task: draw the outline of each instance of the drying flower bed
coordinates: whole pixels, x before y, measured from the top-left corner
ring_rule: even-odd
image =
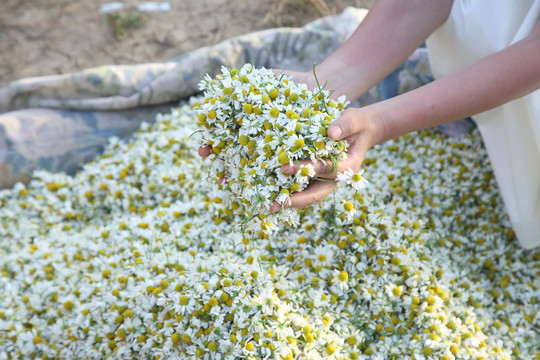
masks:
[[[279,223],[272,234],[254,230],[248,238],[234,227],[244,216],[213,201],[214,179],[207,180],[211,162],[197,155],[199,140],[191,134],[198,130],[196,110],[204,98],[194,98],[190,104],[158,117],[154,125],[145,125],[128,144],[112,139],[105,153],[73,177],[40,172],[29,188],[19,185],[0,194],[0,358],[181,359],[514,359],[532,359],[540,357],[539,314],[540,252],[520,250],[515,240],[477,132],[457,141],[428,130],[390,141],[369,151],[364,163],[371,183],[360,193],[348,186],[340,187],[326,199],[298,213],[298,228]]]

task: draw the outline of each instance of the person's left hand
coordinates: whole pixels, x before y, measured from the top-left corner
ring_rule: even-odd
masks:
[[[212,151],[210,146],[205,147],[201,146],[198,150],[198,155],[202,157],[208,157],[211,153]]]

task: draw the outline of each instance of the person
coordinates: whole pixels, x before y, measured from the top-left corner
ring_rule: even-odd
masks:
[[[521,0],[517,2],[505,0],[410,0],[406,1],[378,0],[349,39],[315,69],[320,84],[327,82],[326,88],[335,90],[333,96],[346,95],[348,100],[355,100],[394,70],[418,47],[427,42],[432,70],[437,80],[424,86],[389,99],[361,108],[349,108],[328,128],[328,136],[336,140],[345,138],[350,145],[347,159],[339,163],[337,172],[360,169],[366,151],[374,145],[411,132],[472,116],[480,130],[517,238],[524,248],[532,248],[540,245],[540,90],[540,0]],[[304,208],[328,195],[336,185],[326,181],[315,181],[304,191],[292,194],[290,207]],[[335,179],[336,175],[330,162],[314,162],[316,176],[325,179]],[[317,86],[312,72],[286,72],[294,81],[306,83],[311,89]],[[283,173],[295,173],[300,165],[282,167]],[[209,155],[209,149],[200,148],[201,157]],[[282,205],[274,204],[272,211],[278,211]]]

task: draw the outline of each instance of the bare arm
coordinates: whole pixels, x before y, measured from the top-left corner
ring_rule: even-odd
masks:
[[[316,73],[321,85],[327,82],[326,88],[334,91],[334,98],[344,94],[350,101],[355,100],[384,78],[400,65],[416,48],[422,44],[433,31],[445,21],[449,14],[453,0],[378,0],[369,11],[365,18],[348,40],[316,68]],[[313,90],[316,86],[316,81],[311,71],[301,73],[284,71],[289,75],[293,75],[295,81],[305,83]],[[212,149],[200,147],[199,155],[205,157],[210,155]]]
[[[316,68],[318,78],[323,81],[328,81],[327,88],[335,90],[337,96],[345,94],[349,100],[357,99],[399,66],[416,49],[421,45],[434,30],[444,23],[448,16],[452,5],[452,0],[435,1],[431,0],[379,0],[374,5],[349,39]],[[312,82],[307,79],[308,85]]]
[[[349,109],[328,129],[328,135],[335,139],[347,139],[350,144],[349,157],[345,162],[339,164],[338,171],[343,171],[349,168],[358,169],[368,148],[379,143],[410,132],[464,118],[493,108],[532,92],[540,88],[540,19],[529,36],[504,50],[489,56],[457,72],[417,89],[390,99],[359,109]],[[334,188],[333,183],[315,182],[307,190],[291,195],[292,207],[303,208],[323,198]],[[333,178],[336,174],[331,172],[332,165],[319,162],[315,164],[317,175],[324,178]],[[284,172],[294,172],[294,169],[284,169]]]
[[[378,139],[374,139],[376,144],[413,131],[446,123],[479,113],[488,110],[525,95],[540,88],[540,19],[528,37],[501,51],[485,58],[459,71],[417,89],[388,100],[377,103],[365,108],[368,116],[377,119],[381,127]],[[337,137],[342,137],[355,132],[346,128],[349,121],[335,123],[344,128],[344,135],[338,136],[334,129],[329,131],[330,136]]]

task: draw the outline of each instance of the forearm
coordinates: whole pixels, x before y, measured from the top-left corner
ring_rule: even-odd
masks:
[[[335,52],[316,68],[317,76],[322,82],[328,81],[327,88],[335,90],[337,96],[344,94],[351,100],[358,98],[395,69],[418,47],[425,41],[430,34],[446,20],[450,11],[452,0],[435,1],[431,0],[378,0],[350,38]]]
[[[417,89],[391,99],[370,106],[364,109],[379,119],[383,129],[378,143],[413,131],[446,123],[483,112],[525,95],[540,88],[540,22],[533,33],[523,40],[502,51],[487,57],[459,71]]]

